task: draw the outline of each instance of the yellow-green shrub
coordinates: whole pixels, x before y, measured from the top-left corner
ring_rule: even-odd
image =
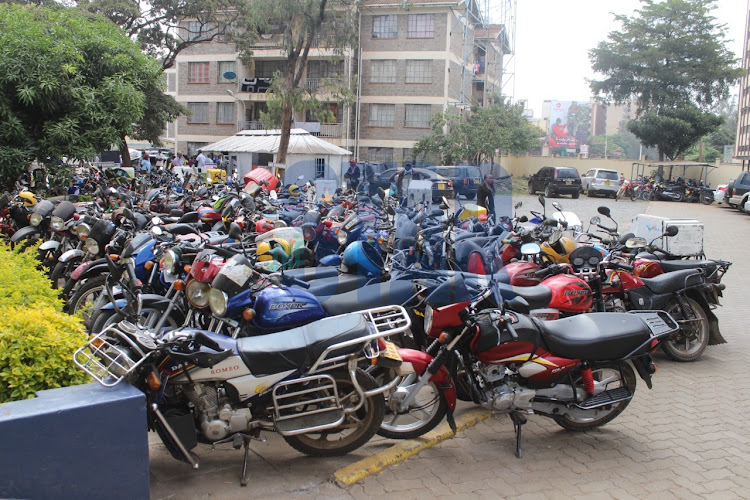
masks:
[[[34,397],[35,391],[89,382],[88,376],[73,364],[72,353],[87,340],[80,317],[67,315],[61,312],[62,303],[45,275],[36,268],[38,262],[35,258],[35,252],[21,253],[11,251],[0,242],[0,403]]]

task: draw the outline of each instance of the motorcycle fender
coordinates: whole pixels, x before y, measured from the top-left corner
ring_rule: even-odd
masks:
[[[120,309],[124,308],[127,304],[127,299],[123,298],[119,298],[121,299],[116,299],[116,304],[118,308],[119,309]],[[101,310],[114,310],[114,305],[116,305],[111,302],[109,302],[103,306],[102,305]]]
[[[700,304],[707,316],[709,321],[709,328],[710,332],[708,345],[715,345],[727,343],[727,342],[723,337],[720,332],[718,319],[709,305],[704,295],[697,290],[696,289],[688,291],[687,295]]]
[[[78,278],[80,280],[87,279],[94,276],[102,274],[106,274],[110,272],[109,271],[106,261],[103,260],[105,259],[102,259],[92,262],[83,270]]]
[[[10,240],[13,244],[28,238],[35,234],[39,235],[40,233],[38,229],[34,226],[27,226],[19,230],[14,233]]]
[[[651,376],[654,371],[655,367],[653,363],[652,358],[648,355],[644,356],[641,356],[630,359],[630,360],[641,378],[643,379],[649,389],[652,389],[652,378]]]
[[[57,262],[66,263],[79,257],[83,257],[87,254],[83,250],[77,249],[72,249],[63,253],[58,260]]]
[[[60,241],[49,240],[40,245],[39,250],[40,252],[44,252],[57,249],[60,245]]]
[[[451,412],[455,410],[456,402],[456,391],[447,368],[444,365],[439,371],[430,378],[430,381],[435,383],[441,391]],[[398,351],[401,356],[403,361],[411,363],[415,371],[419,375],[424,374],[429,364],[433,358],[424,352],[405,348],[399,348]]]

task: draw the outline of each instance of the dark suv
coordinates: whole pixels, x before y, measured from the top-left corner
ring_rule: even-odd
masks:
[[[470,201],[476,197],[478,187],[482,182],[482,175],[479,167],[462,165],[460,166],[428,166],[426,168],[452,180],[456,197],[463,195]]]
[[[562,194],[570,194],[574,198],[578,198],[581,191],[581,180],[578,172],[575,168],[569,167],[555,167],[547,166],[541,168],[537,173],[530,176],[528,184],[528,190],[530,194],[534,194],[539,191],[543,191],[546,197],[551,197]]]

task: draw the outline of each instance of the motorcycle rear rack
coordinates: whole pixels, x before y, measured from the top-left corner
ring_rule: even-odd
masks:
[[[589,410],[621,402],[632,398],[633,394],[628,387],[624,386],[610,390],[607,390],[579,403],[575,403],[571,406],[574,406],[584,410]]]
[[[362,310],[350,314],[363,314],[370,325],[371,333],[365,336],[334,344],[326,348],[307,372],[309,374],[330,370],[337,367],[346,365],[351,355],[347,354],[334,355],[351,346],[360,345],[364,348],[371,341],[405,332],[411,327],[411,322],[405,309],[399,305],[390,305]]]
[[[114,325],[105,329],[97,335],[90,338],[88,342],[74,352],[73,360],[76,365],[105,387],[112,387],[116,385],[133,372],[148,358],[150,353],[145,353],[126,335],[121,335]],[[116,335],[122,340],[128,343],[133,350],[141,356],[136,363],[124,352],[113,345],[109,342],[108,335]]]
[[[272,393],[274,405],[274,418],[276,430],[282,435],[288,436],[319,431],[335,427],[344,422],[345,414],[338,396],[338,390],[335,380],[330,375],[320,374],[290,380],[282,382],[275,386]],[[314,409],[298,411],[299,408],[303,408],[313,404]]]
[[[644,354],[644,348],[650,347],[654,340],[659,340],[664,337],[671,335],[680,329],[679,323],[670,315],[667,312],[659,310],[632,310],[627,313],[638,315],[646,324],[650,331],[650,338],[640,345],[627,355],[621,358],[623,360]]]

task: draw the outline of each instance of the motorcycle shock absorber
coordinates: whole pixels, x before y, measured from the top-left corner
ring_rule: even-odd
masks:
[[[595,386],[591,367],[588,362],[584,361],[581,366],[581,374],[583,382],[584,388],[589,395],[594,393]]]

